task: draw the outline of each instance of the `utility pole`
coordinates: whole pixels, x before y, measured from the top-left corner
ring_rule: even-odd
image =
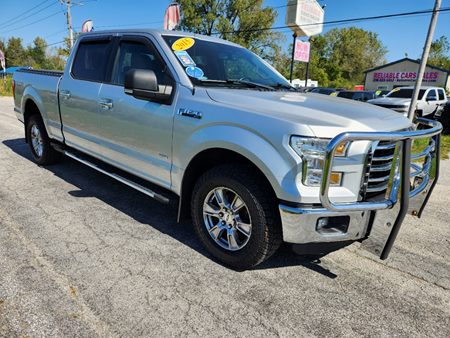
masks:
[[[66,4],[67,6],[67,11],[66,15],[67,19],[67,23],[69,34],[69,43],[71,49],[73,46],[74,41],[72,24],[71,11],[70,13],[71,7],[71,0],[60,0],[62,4]]]
[[[292,53],[291,57],[290,74],[290,82],[292,86],[293,73],[294,65],[295,46],[296,44],[297,33],[295,31],[293,34],[293,40]]]
[[[433,37],[438,16],[438,12],[440,9],[441,4],[441,0],[436,0],[435,3],[426,40],[424,47],[423,52],[415,85],[408,113],[408,118],[413,121],[417,103],[418,95],[420,91],[420,88],[422,84],[422,79],[425,71],[428,58]]]

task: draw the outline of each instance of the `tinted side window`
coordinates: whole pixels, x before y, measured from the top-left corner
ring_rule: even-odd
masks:
[[[433,89],[429,91],[426,98],[428,100],[437,100],[437,98],[436,91]]]
[[[445,94],[443,90],[442,89],[438,89],[439,99],[440,100],[445,100]]]
[[[157,54],[156,50],[140,42],[128,41],[120,42],[119,52],[117,54],[112,76],[112,83],[119,85],[123,85],[126,72],[132,69],[139,69],[154,70],[159,85],[166,85],[170,84],[170,78],[167,74],[166,66],[160,59]]]
[[[75,78],[84,80],[100,82],[104,82],[108,62],[111,51],[111,47],[112,45],[110,41],[86,41],[79,44],[78,48],[72,68],[72,73]]]

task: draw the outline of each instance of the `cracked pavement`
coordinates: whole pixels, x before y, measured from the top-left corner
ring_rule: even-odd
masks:
[[[289,246],[285,246],[267,262],[251,271],[237,272],[215,263],[200,246],[188,221],[181,224],[176,224],[176,207],[163,205],[68,158],[59,164],[45,168],[34,165],[23,135],[23,126],[14,116],[12,98],[0,98],[0,337],[45,336],[225,336],[403,336],[450,337],[450,175],[450,161],[442,162],[441,179],[421,220],[407,216],[389,260],[381,261],[354,244],[317,259],[294,254]]]

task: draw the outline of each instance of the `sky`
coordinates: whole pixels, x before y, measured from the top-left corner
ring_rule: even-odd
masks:
[[[23,39],[25,45],[31,44],[35,36],[41,36],[51,45],[56,47],[58,42],[62,41],[67,34],[67,27],[66,18],[64,14],[65,6],[61,5],[58,0],[0,0],[0,39],[5,40],[12,36],[17,36]],[[165,9],[170,0],[71,0],[82,5],[72,7],[73,24],[75,31],[80,31],[82,22],[87,19],[93,19],[95,30],[122,28],[134,28],[138,27],[153,28],[162,28]],[[334,26],[324,26],[324,32],[336,27],[344,27],[355,26],[378,33],[381,40],[388,50],[386,57],[388,61],[395,61],[407,55],[412,58],[420,58],[430,19],[430,14],[412,17],[384,19],[373,21]],[[406,12],[429,9],[433,8],[434,0],[379,0],[375,1],[361,0],[319,0],[320,4],[325,5],[325,21],[329,21]],[[445,35],[450,39],[450,12],[440,13],[435,34],[435,38]],[[277,8],[278,15],[274,26],[284,26],[286,7]],[[286,5],[287,0],[264,0],[265,6],[277,7]],[[287,48],[292,39],[292,34],[288,28],[282,31],[285,36],[284,46]],[[450,7],[450,0],[442,0],[442,8]],[[21,16],[21,14],[37,5],[41,6]],[[40,10],[37,15],[32,14]]]

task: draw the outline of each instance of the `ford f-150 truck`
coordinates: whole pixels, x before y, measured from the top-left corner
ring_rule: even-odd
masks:
[[[14,99],[17,118],[24,123],[26,140],[36,163],[45,165],[57,162],[63,154],[165,203],[174,200],[178,202],[179,219],[189,217],[202,244],[215,259],[236,269],[247,269],[260,263],[274,253],[283,241],[294,244],[360,241],[362,247],[386,259],[406,214],[420,216],[439,175],[439,139],[442,126],[437,122],[419,118],[415,124],[391,110],[363,103],[311,93],[299,93],[269,64],[243,47],[220,39],[177,31],[123,30],[88,33],[79,37],[68,60],[64,73],[38,70],[21,70],[14,75]],[[424,137],[426,146],[412,155],[411,142]]]
[[[417,103],[415,110],[415,114],[419,117],[433,118],[435,115],[439,115],[447,102],[447,97],[443,88],[435,87],[421,87],[419,91]],[[407,116],[413,93],[415,87],[398,87],[389,92],[386,96],[369,100],[366,102],[383,107],[392,109]]]

